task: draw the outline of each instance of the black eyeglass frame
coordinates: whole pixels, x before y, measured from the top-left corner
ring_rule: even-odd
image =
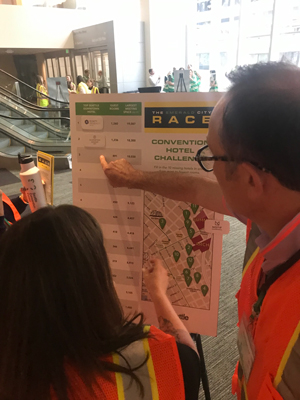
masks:
[[[195,159],[203,170],[207,172],[213,172],[213,167],[212,169],[208,169],[204,166],[203,161],[217,161],[232,162],[236,162],[240,163],[243,162],[247,162],[254,166],[263,172],[270,173],[271,173],[271,171],[261,166],[257,163],[252,161],[239,159],[241,160],[228,157],[229,156],[202,156],[201,153],[210,146],[206,145],[202,147],[197,151],[195,158]]]

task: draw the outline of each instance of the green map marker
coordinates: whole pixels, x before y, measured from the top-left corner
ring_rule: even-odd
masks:
[[[191,227],[192,221],[190,219],[186,219],[184,222],[186,229],[189,229]]]
[[[188,219],[190,216],[190,211],[188,210],[183,210],[183,215],[185,219]]]
[[[187,263],[189,267],[190,269],[194,263],[194,257],[188,257],[187,259]]]
[[[189,287],[192,281],[192,277],[190,275],[190,270],[188,269],[184,269],[183,272],[183,276],[184,274],[185,281],[188,287]]]
[[[188,234],[191,239],[194,235],[195,233],[195,230],[192,228],[189,228],[188,230]]]
[[[191,204],[191,208],[194,214],[196,213],[199,207],[199,205],[193,204]]]
[[[185,279],[186,283],[188,287],[189,287],[192,282],[192,277],[191,276],[187,276],[186,274]]]
[[[163,230],[166,224],[166,219],[162,218],[160,218],[159,221],[160,226]]]
[[[191,244],[187,244],[185,247],[187,254],[190,255],[192,251],[192,245]]]
[[[199,272],[195,272],[194,274],[194,278],[197,284],[198,284],[201,278],[201,274]]]
[[[208,290],[209,290],[207,285],[202,285],[201,288],[201,290],[203,294],[203,296],[206,296],[207,292],[208,294]]]
[[[174,251],[173,253],[173,257],[174,257],[176,263],[178,261],[180,257],[180,253],[178,251]]]

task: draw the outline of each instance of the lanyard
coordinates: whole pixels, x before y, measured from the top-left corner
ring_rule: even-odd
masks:
[[[253,309],[252,314],[250,318],[253,319],[259,315],[262,304],[267,292],[273,283],[280,277],[289,269],[299,260],[300,260],[300,248],[298,251],[291,256],[288,260],[281,264],[275,267],[270,273],[266,275],[266,278],[264,283],[260,289],[258,297],[258,299],[254,305],[253,304]]]

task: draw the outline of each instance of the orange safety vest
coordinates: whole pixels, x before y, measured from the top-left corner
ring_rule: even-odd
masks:
[[[145,326],[143,331],[150,331],[151,336],[147,339],[139,340],[132,343],[124,349],[120,350],[121,355],[114,353],[104,359],[123,366],[128,366],[122,356],[126,358],[132,368],[141,364],[149,353],[148,361],[139,369],[135,371],[142,383],[145,391],[145,399],[173,400],[185,400],[185,394],[181,365],[176,344],[174,337],[166,334],[153,326]],[[119,373],[109,372],[110,380],[102,377],[96,377],[97,385],[93,385],[95,396],[92,396],[76,370],[73,366],[68,365],[66,368],[66,373],[69,384],[69,388],[68,395],[70,400],[105,400],[132,400],[140,398],[139,390],[135,382],[130,383],[131,379],[128,375]],[[53,390],[51,390],[51,400],[58,400]]]
[[[2,194],[2,198],[3,202],[7,204],[11,209],[13,213],[15,221],[8,221],[12,223],[21,219],[21,215],[20,214],[14,205],[8,197],[3,193]]]
[[[238,363],[232,379],[232,393],[237,395],[238,399],[247,400],[284,400],[276,389],[281,381],[281,377],[290,353],[300,333],[300,261],[298,261],[271,285],[263,301],[259,317],[252,323],[252,334],[256,351],[254,361],[248,382],[246,382],[240,363]],[[257,291],[261,274],[261,267],[264,260],[264,251],[260,253],[258,247],[245,266],[240,289],[236,296],[238,300],[238,316],[240,322],[244,313],[248,321],[252,313],[252,307],[258,298]]]

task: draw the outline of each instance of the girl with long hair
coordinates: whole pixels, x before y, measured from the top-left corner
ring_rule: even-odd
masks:
[[[3,235],[0,244],[0,400],[39,400],[140,399],[180,400],[186,398],[196,400],[199,386],[199,360],[191,339],[172,307],[165,294],[168,283],[167,273],[158,260],[152,261],[151,267],[144,273],[145,281],[153,301],[162,330],[173,334],[179,342],[176,346],[175,338],[151,326],[145,326],[143,314],[135,314],[130,317],[125,316],[115,290],[106,252],[104,246],[102,232],[97,222],[89,213],[75,206],[63,205],[56,208],[48,207],[41,209],[13,224]]]

